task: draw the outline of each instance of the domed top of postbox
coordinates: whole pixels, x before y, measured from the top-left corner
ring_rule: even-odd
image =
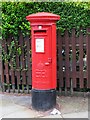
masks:
[[[55,21],[60,19],[60,16],[58,15],[46,12],[38,12],[40,13],[33,14],[26,16],[26,19],[30,21],[30,22],[39,21],[43,21],[41,22],[46,21]]]

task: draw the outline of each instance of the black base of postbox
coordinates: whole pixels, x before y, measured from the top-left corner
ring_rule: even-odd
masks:
[[[55,107],[56,103],[56,90],[52,89],[53,90],[38,90],[32,89],[32,107],[37,110],[41,110],[45,111],[50,109],[54,107]]]

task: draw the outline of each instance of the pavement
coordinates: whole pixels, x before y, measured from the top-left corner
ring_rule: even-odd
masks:
[[[3,118],[60,118],[64,119],[65,118],[88,118],[88,97],[72,96],[74,97],[66,96],[57,96],[57,103],[56,107],[47,111],[37,111],[32,108],[31,101],[31,94],[25,94],[9,93],[11,94],[7,93],[0,93],[0,120]],[[51,112],[54,110],[52,109],[56,109],[61,113],[59,114],[51,115]]]

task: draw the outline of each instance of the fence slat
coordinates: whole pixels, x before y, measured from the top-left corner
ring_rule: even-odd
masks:
[[[8,61],[7,61],[4,63],[5,67],[5,71],[6,79],[6,83],[8,87],[8,92],[10,92],[10,87],[9,74],[9,70]],[[6,49],[4,49],[7,55],[8,52],[7,47],[7,40],[5,40],[5,47],[4,48]]]
[[[4,64],[2,59],[2,66],[1,71],[2,69],[1,74],[1,79],[2,89],[3,93],[5,91],[4,80]],[[3,39],[2,42],[2,49],[4,49],[5,43]]]
[[[22,77],[22,84],[25,85],[26,83],[26,77],[25,66],[25,62],[24,49],[24,39],[22,34],[20,33],[19,43],[20,43],[22,53],[20,57],[20,60],[22,69],[21,73]]]
[[[2,68],[2,55],[1,57],[2,53],[2,48],[0,48],[0,88],[1,86],[1,80]],[[2,45],[1,40],[0,38],[0,47]]]
[[[4,79],[4,72],[3,61],[2,62],[2,68],[1,79],[2,87],[2,91],[5,92]]]
[[[58,47],[57,45],[58,49],[58,61],[59,71],[58,75],[59,73],[59,90],[62,86],[63,88],[63,67],[62,54],[62,41],[63,37],[61,37],[60,32],[58,29],[57,34],[57,41]]]
[[[11,83],[9,84],[12,84],[13,93],[15,90],[15,75],[13,65],[12,58],[11,58],[9,63],[11,67],[10,67],[9,71],[9,75],[11,78],[11,82],[10,80]],[[10,45],[12,41],[15,41],[13,37],[11,36],[13,35],[10,35],[7,41],[8,45]]]
[[[16,51],[16,66],[15,75],[16,79],[15,77],[16,81],[15,79],[16,83],[16,84],[18,91],[19,92],[20,92],[20,88],[19,85],[21,84],[20,75],[20,65],[19,61],[20,63],[19,59],[20,61],[18,53]],[[19,42],[19,40],[17,44],[16,43],[16,48],[20,47]]]
[[[72,76],[73,84],[73,88],[76,88],[76,44],[75,33],[75,29],[73,29],[72,34],[72,39],[71,37],[72,45]]]
[[[32,53],[30,53],[31,49],[30,46],[31,48],[31,41],[28,36],[25,40],[26,40],[27,50],[27,62],[28,68],[27,75],[28,75],[27,79],[27,83],[28,85],[32,85],[31,76],[31,60],[30,62],[31,58],[30,54]]]
[[[84,86],[83,82],[84,78],[83,80],[83,72],[84,74],[83,69],[83,43],[84,39],[83,38],[83,34],[81,33],[79,37],[79,61],[80,71],[79,69],[80,78],[79,76],[80,82],[80,88],[83,88],[83,84]]]
[[[5,68],[6,80],[9,85],[9,75],[8,66],[8,62],[5,62]],[[7,54],[7,41],[5,39],[5,45],[4,49]]]
[[[87,87],[90,88],[90,28],[88,28],[87,31],[89,34],[87,34],[86,39],[86,47],[87,51],[86,49],[87,57]]]
[[[69,63],[69,38],[70,40],[68,33],[68,31],[66,31],[65,34],[65,66],[66,80],[66,87],[70,87],[70,82],[69,71],[70,73],[69,66],[70,66]]]

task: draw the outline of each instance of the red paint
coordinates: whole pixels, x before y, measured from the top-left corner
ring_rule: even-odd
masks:
[[[56,89],[56,20],[59,20],[60,18],[60,16],[50,13],[42,12],[40,13],[32,14],[26,17],[27,20],[29,20],[31,26],[32,40],[32,88],[35,89],[41,90]]]

